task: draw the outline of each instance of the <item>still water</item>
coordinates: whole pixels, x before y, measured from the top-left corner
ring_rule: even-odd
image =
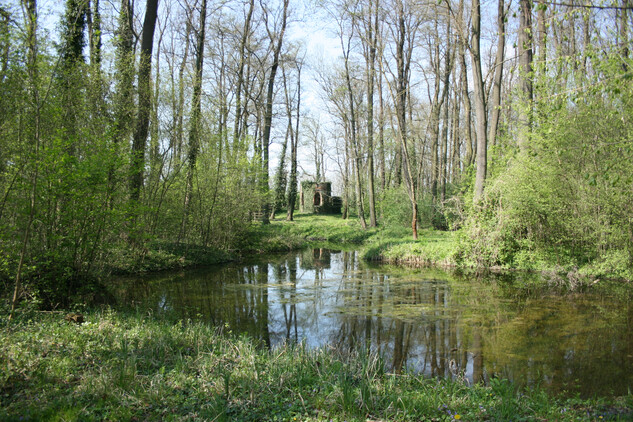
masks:
[[[467,277],[435,269],[410,269],[371,265],[360,260],[356,252],[316,249],[208,268],[116,281],[113,286],[117,305],[126,307],[135,306],[181,318],[201,319],[238,333],[246,333],[272,347],[288,342],[303,342],[310,347],[332,347],[342,349],[369,349],[382,355],[389,371],[407,370],[432,376],[465,378],[469,382],[489,381],[493,377],[507,378],[521,385],[540,386],[557,393],[603,396],[626,393],[633,383],[633,310],[629,302],[602,295],[531,291],[518,275],[486,278]]]

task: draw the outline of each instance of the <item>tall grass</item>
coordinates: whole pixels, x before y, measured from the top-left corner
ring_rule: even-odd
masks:
[[[429,379],[415,375],[386,373],[380,357],[368,352],[347,353],[331,349],[309,349],[302,344],[291,344],[269,350],[250,339],[197,322],[160,320],[150,315],[137,313],[121,313],[106,309],[86,313],[86,323],[79,325],[67,323],[59,313],[22,312],[12,324],[0,332],[0,420],[51,420],[55,421],[128,420],[269,420],[349,420],[596,420],[600,417],[624,421],[632,416],[633,401],[631,397],[582,401],[557,399],[539,390],[518,391],[508,382],[493,382],[490,386],[468,385],[460,381]]]

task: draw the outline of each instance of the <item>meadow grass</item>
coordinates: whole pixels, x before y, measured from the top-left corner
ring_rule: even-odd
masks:
[[[494,380],[489,386],[469,385],[465,381],[431,379],[411,374],[392,374],[387,372],[379,356],[365,352],[346,353],[329,348],[310,350],[300,343],[267,349],[251,339],[197,321],[173,321],[146,314],[116,312],[110,308],[85,312],[85,324],[66,323],[62,314],[24,311],[0,330],[0,420],[90,421],[95,420],[130,421],[149,420],[184,421],[211,420],[266,421],[370,421],[533,420],[631,420],[632,397],[583,400],[556,398],[539,389],[519,390],[508,381]],[[6,311],[1,312],[6,322]]]
[[[266,252],[295,249],[315,244],[323,244],[359,246],[378,233],[380,229],[371,229],[363,230],[357,218],[342,219],[341,216],[331,215],[319,215],[296,213],[293,221],[287,221],[283,218],[279,218],[266,225],[259,223],[254,223],[244,244],[240,246],[240,250],[247,251],[251,250],[261,252]]]

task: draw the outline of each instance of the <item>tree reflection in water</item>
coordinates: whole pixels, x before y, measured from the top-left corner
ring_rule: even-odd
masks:
[[[406,369],[431,376],[464,378],[470,382],[487,381],[496,374],[524,385],[543,385],[557,392],[565,390],[586,395],[605,390],[620,394],[626,393],[633,379],[633,313],[628,302],[605,296],[565,294],[517,288],[522,282],[508,277],[468,278],[453,273],[430,269],[409,269],[370,265],[360,260],[357,252],[313,249],[296,253],[202,269],[117,281],[112,286],[120,307],[140,306],[181,319],[202,319],[221,328],[226,325],[235,333],[244,333],[260,340],[265,347],[273,347],[288,342],[303,342],[309,347],[331,346],[341,350],[370,350],[381,355],[391,371],[398,373]]]

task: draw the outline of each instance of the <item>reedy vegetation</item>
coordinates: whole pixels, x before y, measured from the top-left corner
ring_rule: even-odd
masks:
[[[273,199],[268,183],[270,141],[277,137],[291,140],[290,176],[281,167],[275,192],[296,192],[298,140],[306,134],[300,105],[305,49],[287,41],[302,11],[281,1],[207,3],[193,0],[180,4],[160,3],[153,23],[155,0],[147,2],[143,25],[129,0],[115,4],[68,0],[60,18],[59,45],[52,45],[35,0],[0,6],[0,272],[6,291],[13,283],[18,294],[28,293],[52,305],[83,286],[81,280],[119,266],[142,267],[154,245],[223,250],[248,249],[244,242],[254,214],[267,214]],[[428,228],[461,230],[455,261],[468,265],[573,270],[632,278],[633,250],[632,140],[633,90],[630,51],[630,0],[594,8],[526,1],[497,8],[508,19],[493,26],[477,18],[478,2],[351,1],[322,3],[310,13],[336,17],[344,57],[316,71],[332,116],[333,130],[326,141],[317,115],[310,122],[317,179],[326,178],[323,170],[334,162],[342,184],[344,215],[368,216],[401,237],[400,226]],[[505,27],[505,45],[517,44],[506,55],[486,53]],[[475,99],[469,91],[469,69],[479,79]],[[493,113],[495,123],[489,135],[486,121]],[[492,78],[493,74],[501,95],[491,93]],[[325,151],[338,152],[327,160]]]

